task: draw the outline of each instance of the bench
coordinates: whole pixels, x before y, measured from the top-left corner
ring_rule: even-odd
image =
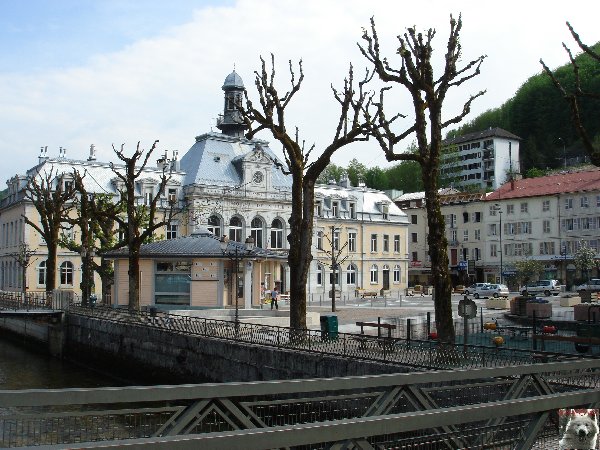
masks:
[[[289,302],[290,296],[290,294],[279,294],[278,299],[280,300]]]
[[[360,326],[361,330],[361,339],[359,339],[359,345],[361,349],[364,349],[367,336],[364,332],[364,327],[368,327],[377,328],[377,336],[378,344],[385,349],[392,350],[394,345],[394,339],[392,336],[392,330],[397,329],[396,325],[385,323],[381,323],[380,319],[378,319],[378,322],[364,322],[362,321],[356,322],[356,326]],[[382,329],[387,329],[387,336],[382,336]]]
[[[370,297],[374,298],[378,297],[379,293],[380,292],[374,291],[368,291],[362,290],[364,291],[360,291],[359,294],[363,299],[366,297]]]

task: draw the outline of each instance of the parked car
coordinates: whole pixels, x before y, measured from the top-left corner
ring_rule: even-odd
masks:
[[[470,286],[466,287],[464,290],[464,294],[467,295],[473,295],[476,289],[489,285],[489,283],[475,283]]]
[[[475,299],[493,297],[495,298],[502,297],[508,297],[509,293],[509,290],[507,286],[502,284],[489,284],[476,289],[475,288],[474,295]]]
[[[586,283],[584,283],[575,287],[575,291],[580,292],[600,292],[600,279],[591,279]]]
[[[558,280],[540,280],[536,282],[529,284],[521,290],[521,295],[530,295],[543,294],[544,296],[557,295],[560,293],[560,286]]]

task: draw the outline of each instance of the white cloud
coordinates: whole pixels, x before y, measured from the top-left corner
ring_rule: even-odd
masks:
[[[440,59],[449,33],[449,14],[462,12],[463,22],[462,42],[465,62],[482,54],[489,55],[482,68],[482,75],[449,98],[448,114],[458,110],[467,96],[481,89],[488,89],[486,96],[476,102],[472,116],[505,102],[528,77],[540,71],[539,58],[543,57],[552,68],[567,61],[560,42],[571,40],[564,22],[568,19],[558,2],[545,2],[543,7],[536,3],[509,1],[492,6],[487,2],[463,1],[453,2],[452,9],[442,0],[432,0],[412,3],[395,1],[343,1],[240,0],[232,7],[198,9],[186,24],[157,31],[154,37],[144,39],[111,54],[91,55],[84,66],[30,74],[26,69],[0,75],[0,128],[1,132],[0,153],[10,158],[0,169],[0,178],[5,179],[35,165],[40,146],[48,145],[50,155],[57,155],[59,146],[67,147],[67,157],[86,159],[91,143],[96,144],[99,160],[114,160],[111,145],[124,143],[132,150],[139,139],[147,149],[154,139],[160,139],[162,148],[180,150],[180,156],[193,144],[194,137],[209,130],[223,105],[221,84],[234,65],[253,96],[253,70],[259,69],[259,55],[266,57],[272,52],[276,55],[278,83],[282,90],[289,85],[287,59],[304,61],[305,82],[290,113],[291,125],[298,125],[306,142],[324,146],[331,137],[337,112],[329,84],[340,86],[352,60],[359,78],[366,63],[355,47],[361,36],[361,27],[369,25],[369,17],[375,16],[383,49],[393,62],[397,35],[413,24],[419,29],[437,28],[435,47]],[[344,164],[355,156],[367,164],[384,164],[384,159],[373,146],[344,149],[334,160]],[[593,43],[597,38],[595,4],[590,2],[588,13],[570,19],[586,42]],[[405,97],[392,102],[391,96],[387,105],[406,114],[412,107]]]

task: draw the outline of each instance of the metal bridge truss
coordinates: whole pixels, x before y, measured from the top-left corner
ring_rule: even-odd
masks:
[[[551,363],[502,367],[321,379],[190,385],[84,389],[0,391],[0,447],[111,448],[126,446],[130,448],[199,449],[253,449],[276,448],[312,449],[431,449],[492,448],[497,449],[558,448],[558,411],[562,408],[597,407],[600,403],[600,359],[583,359]]]

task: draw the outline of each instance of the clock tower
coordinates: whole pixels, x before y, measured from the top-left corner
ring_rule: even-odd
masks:
[[[223,114],[219,115],[217,122],[217,127],[225,134],[234,137],[244,138],[244,132],[246,128],[239,111],[239,107],[242,103],[245,89],[241,77],[234,71],[227,76],[222,87],[224,94],[224,109]]]

